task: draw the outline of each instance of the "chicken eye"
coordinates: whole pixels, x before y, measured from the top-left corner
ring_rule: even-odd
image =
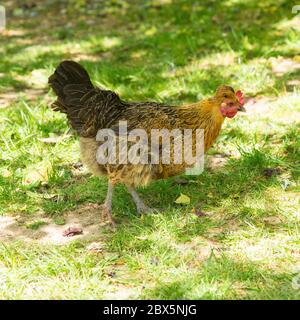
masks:
[[[228,98],[230,97],[226,94],[224,94],[224,98]]]

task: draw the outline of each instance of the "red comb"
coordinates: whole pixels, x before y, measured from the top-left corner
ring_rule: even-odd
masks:
[[[244,105],[244,99],[243,94],[241,90],[238,90],[236,93],[236,95],[238,99],[240,104],[243,105]]]

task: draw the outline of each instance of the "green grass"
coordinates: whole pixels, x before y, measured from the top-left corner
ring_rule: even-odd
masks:
[[[18,237],[0,242],[0,299],[89,299],[93,298],[194,299],[300,299],[300,291],[292,288],[292,279],[299,273],[300,169],[300,91],[299,86],[300,40],[299,17],[292,14],[290,1],[207,1],[205,5],[194,1],[118,1],[79,5],[85,1],[71,1],[67,7],[60,1],[38,2],[37,8],[18,10],[7,1],[9,33],[0,36],[0,103],[4,105],[0,110],[0,215],[4,217],[18,217],[18,228],[36,234],[50,223],[60,226],[65,223],[66,214],[103,201],[106,193],[106,180],[93,177],[84,169],[75,165],[79,160],[78,138],[70,132],[64,116],[50,110],[49,105],[54,98],[46,84],[47,78],[62,59],[76,59],[86,67],[95,83],[117,91],[124,99],[161,101],[172,104],[189,103],[210,96],[219,84],[229,84],[244,91],[247,97],[256,97],[258,104],[249,105],[247,114],[227,121],[218,140],[210,151],[209,155],[230,154],[225,166],[215,169],[207,168],[201,176],[187,177],[189,185],[178,185],[174,180],[158,181],[139,191],[149,206],[159,209],[159,214],[149,217],[138,217],[131,199],[123,186],[118,186],[113,201],[113,207],[118,226],[115,233],[99,225],[99,236],[59,245],[43,244],[38,241],[26,241]],[[183,206],[173,203],[181,192],[191,198],[191,205]],[[103,248],[98,254],[86,249],[94,241],[101,242]],[[192,213],[194,207],[207,214],[199,217]],[[46,138],[52,138],[55,143],[47,143]]]

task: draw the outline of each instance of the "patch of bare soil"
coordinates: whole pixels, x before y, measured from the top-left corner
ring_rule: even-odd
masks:
[[[30,101],[33,101],[37,99],[46,95],[46,91],[43,89],[24,89],[21,93],[16,91],[9,91],[5,93],[0,93],[0,108],[4,108],[9,107],[12,103],[16,102],[21,98],[23,98]]]
[[[52,219],[43,217],[39,219],[35,219],[46,224],[38,228],[38,230],[33,230],[27,227],[28,221],[21,220],[19,217],[6,216],[0,217],[0,242],[9,241],[22,240],[26,242],[35,242],[41,244],[48,244],[63,245],[79,239],[90,240],[98,240],[102,238],[102,234],[101,229],[103,225],[100,220],[100,205],[88,204],[80,208],[64,215],[65,223],[64,225],[58,225],[54,223]],[[71,236],[64,236],[64,232],[69,228],[75,228],[82,229],[82,233]]]
[[[8,93],[4,93],[0,94],[0,108],[5,108],[7,107],[15,100],[17,95],[16,92],[6,92]]]
[[[208,155],[206,158],[206,165],[209,169],[214,170],[220,169],[225,166],[229,159],[230,155],[217,154],[215,155]]]
[[[292,72],[296,71],[300,69],[300,62],[290,59],[288,59],[281,57],[277,58],[272,58],[270,59],[272,67],[272,70],[275,75],[280,76],[284,75],[286,73]]]

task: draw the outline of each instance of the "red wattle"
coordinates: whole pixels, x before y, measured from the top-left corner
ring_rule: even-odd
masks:
[[[221,109],[220,109],[222,114],[224,117],[233,118],[237,113],[237,108],[235,107],[227,107],[225,108],[221,107]]]

